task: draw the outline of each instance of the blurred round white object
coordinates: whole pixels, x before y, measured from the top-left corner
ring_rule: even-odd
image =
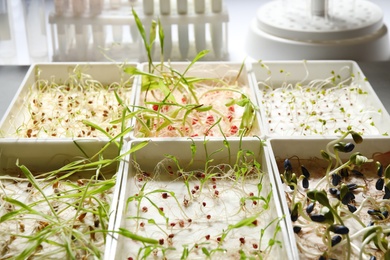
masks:
[[[346,59],[372,61],[390,60],[390,50],[388,30],[383,21],[383,11],[376,5],[366,0],[334,0],[329,2],[325,0],[297,1],[274,0],[260,7],[257,11],[257,15],[252,21],[246,42],[246,50],[249,56],[258,60],[315,59]]]

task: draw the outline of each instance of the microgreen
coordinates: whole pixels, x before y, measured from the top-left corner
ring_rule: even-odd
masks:
[[[325,150],[321,150],[321,158],[300,158],[296,156],[279,161],[279,167],[290,212],[290,217],[301,257],[324,259],[339,257],[347,259],[358,258],[362,259],[375,255],[383,259],[388,250],[387,241],[387,224],[389,220],[387,196],[388,192],[384,188],[387,181],[384,167],[379,162],[369,158],[356,150],[355,144],[363,143],[363,137],[354,131],[349,130],[340,137],[327,143]],[[294,178],[306,178],[313,183],[312,187],[308,188],[296,181]],[[344,141],[351,134],[354,143]],[[315,241],[320,239],[312,245],[304,242],[308,240]],[[301,176],[297,171],[298,166],[301,171]],[[304,162],[306,167],[301,168]],[[372,185],[377,187],[371,190]],[[305,230],[316,230],[309,232]]]
[[[150,245],[141,242],[149,237],[158,241],[158,245],[153,247],[154,254],[163,255],[169,258],[188,259],[200,254],[210,259],[235,252],[235,248],[251,258],[265,257],[271,254],[275,248],[284,245],[278,238],[281,231],[279,226],[280,218],[270,212],[274,209],[272,189],[268,177],[262,170],[261,163],[258,159],[259,155],[252,151],[241,147],[236,151],[237,147],[233,148],[229,140],[225,139],[218,148],[210,144],[211,140],[205,138],[202,142],[188,139],[188,148],[192,157],[183,162],[178,155],[166,154],[149,173],[142,169],[148,164],[135,153],[130,179],[126,182],[130,185],[127,192],[125,222],[122,223],[120,233],[124,229],[142,238],[126,240],[120,237],[118,241],[120,245],[130,243],[134,245],[125,252],[127,257],[142,258],[149,249]],[[229,161],[227,157],[220,154],[227,154],[238,157],[229,164],[223,161]],[[258,144],[262,145],[261,140],[257,140]],[[198,153],[203,154],[200,159]],[[224,158],[222,163],[219,158]],[[187,237],[190,232],[191,236]]]

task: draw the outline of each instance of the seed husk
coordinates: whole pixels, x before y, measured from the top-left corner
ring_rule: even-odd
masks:
[[[320,214],[312,214],[314,215],[310,215],[311,220],[315,222],[320,222],[320,223],[325,221],[326,219],[324,215]]]
[[[349,233],[349,229],[346,226],[338,224],[334,224],[329,227],[329,230],[337,234],[347,234]]]
[[[340,235],[335,235],[337,236],[332,237],[331,242],[332,247],[336,245],[341,242],[342,238]]]
[[[384,184],[384,179],[380,178],[376,181],[376,182],[375,186],[377,190],[383,190]]]

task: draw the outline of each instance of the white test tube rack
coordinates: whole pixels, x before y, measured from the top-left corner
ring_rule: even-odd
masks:
[[[152,21],[160,19],[165,34],[164,47],[164,59],[175,61],[190,60],[196,56],[199,51],[210,50],[203,60],[227,60],[228,56],[227,35],[227,26],[229,18],[226,8],[223,4],[223,0],[55,0],[55,11],[49,15],[49,22],[51,29],[53,49],[53,61],[105,61],[109,60],[120,61],[146,61],[146,52],[131,10],[134,9],[145,27],[146,35],[149,36],[149,29]],[[159,40],[157,35],[153,50],[153,60],[159,61],[161,57]]]

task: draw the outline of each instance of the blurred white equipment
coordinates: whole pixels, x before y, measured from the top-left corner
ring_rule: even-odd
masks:
[[[160,20],[163,27],[165,36],[164,47],[164,58],[172,60],[185,60],[194,58],[199,51],[206,49],[210,50],[210,54],[206,55],[205,60],[227,60],[227,25],[229,17],[226,9],[223,4],[223,0],[79,0],[55,0],[55,12],[49,15],[49,22],[51,26],[53,47],[53,61],[103,61],[110,59],[117,61],[146,61],[145,49],[132,14],[132,9],[134,9],[145,27],[147,38],[152,20]],[[160,61],[160,45],[157,35],[153,50],[153,59]]]
[[[380,61],[390,59],[390,50],[388,30],[383,21],[383,12],[377,5],[365,0],[274,0],[260,7],[255,18],[252,22],[248,35],[245,48],[249,56],[255,59],[269,60],[304,59],[349,59],[361,61]]]

